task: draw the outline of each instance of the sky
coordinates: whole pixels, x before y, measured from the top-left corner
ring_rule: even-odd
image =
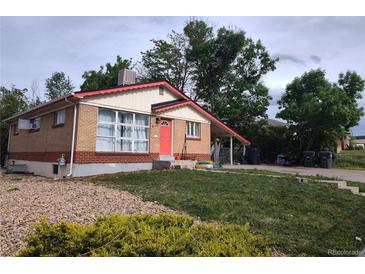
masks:
[[[36,82],[41,97],[45,90],[44,82],[54,71],[63,71],[70,77],[77,91],[82,82],[81,74],[88,70],[96,70],[105,63],[115,61],[117,54],[134,62],[140,61],[141,52],[152,48],[151,39],[165,39],[167,34],[173,30],[181,32],[184,25],[191,17],[0,17],[0,85],[8,87],[14,85],[19,88],[30,88]],[[285,90],[285,86],[296,77],[311,69],[323,68],[329,81],[336,82],[339,73],[354,70],[365,79],[365,17],[194,17],[206,20],[217,28],[222,26],[238,28],[244,30],[247,36],[255,40],[260,39],[272,56],[280,58],[276,70],[267,74],[263,79],[273,99],[268,109],[268,116],[273,119],[278,111],[277,101]],[[362,117],[359,126],[352,128],[353,135],[365,135],[365,117]],[[365,98],[358,101],[360,106],[365,107]]]

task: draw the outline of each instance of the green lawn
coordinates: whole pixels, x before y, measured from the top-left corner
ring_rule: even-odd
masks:
[[[327,256],[328,249],[347,250],[355,250],[362,249],[365,245],[365,198],[335,189],[320,183],[312,182],[305,184],[298,184],[293,177],[277,178],[262,176],[182,170],[168,171],[144,172],[94,178],[94,182],[127,191],[142,197],[146,200],[159,202],[171,208],[188,213],[203,220],[242,224],[249,223],[254,232],[265,236],[272,240],[276,248],[288,255],[304,255]],[[358,241],[354,237],[360,237],[362,242]]]
[[[337,168],[358,169],[365,169],[365,150],[344,150],[342,151],[336,155],[335,166]]]

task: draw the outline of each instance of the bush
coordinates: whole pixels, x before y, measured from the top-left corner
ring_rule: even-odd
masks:
[[[47,219],[43,219],[35,226],[35,232],[26,239],[27,247],[20,251],[19,256],[269,256],[269,243],[264,237],[254,235],[250,232],[247,224],[243,226],[235,225],[222,225],[194,224],[192,219],[186,216],[170,214],[152,215],[145,214],[126,216],[116,214],[111,216],[98,218],[95,223],[83,225],[71,223],[64,221],[58,224],[50,224]]]

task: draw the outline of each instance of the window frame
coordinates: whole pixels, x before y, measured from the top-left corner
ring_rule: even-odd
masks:
[[[127,111],[110,109],[109,108],[99,107],[98,110],[97,126],[96,139],[96,144],[99,138],[105,138],[112,139],[112,150],[98,150],[96,146],[96,152],[107,153],[124,153],[131,154],[129,153],[138,154],[144,154],[149,153],[149,149],[150,141],[149,139],[150,135],[150,119],[149,115],[145,114],[131,112]],[[114,112],[114,122],[99,121],[99,114],[101,109],[105,109]],[[108,125],[113,125],[114,135],[103,135],[99,134],[98,130],[99,124]],[[127,127],[132,127],[131,137],[122,137],[118,136],[118,126],[122,130],[122,126]],[[127,113],[132,114],[132,124],[119,122],[119,113]],[[139,139],[135,138],[135,128],[142,128],[147,129],[147,135],[146,139]],[[122,142],[122,140],[126,140],[131,141],[131,150],[122,151],[122,149],[117,149],[117,144]],[[139,141],[147,142],[146,151],[135,151],[135,142]],[[136,124],[136,115],[141,115],[146,116],[147,120],[147,125],[140,125]]]
[[[33,118],[29,120],[29,132],[36,132],[40,130],[41,124],[41,117],[35,117],[37,118]],[[36,121],[38,121],[38,127],[34,127],[31,125],[35,124]]]
[[[201,123],[192,121],[186,121],[185,134],[186,138],[191,139],[197,139],[195,140],[201,139]],[[199,134],[196,134],[197,130]]]
[[[66,119],[66,110],[64,109],[59,110],[54,112],[53,123],[52,127],[55,128],[64,126]],[[64,118],[63,122],[58,123],[57,120],[58,120],[58,116],[60,112],[63,112],[64,114]]]

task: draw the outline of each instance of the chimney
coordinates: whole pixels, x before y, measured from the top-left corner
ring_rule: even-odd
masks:
[[[118,86],[121,86],[135,84],[136,80],[136,72],[132,70],[124,69],[123,69],[119,72],[118,77]]]

